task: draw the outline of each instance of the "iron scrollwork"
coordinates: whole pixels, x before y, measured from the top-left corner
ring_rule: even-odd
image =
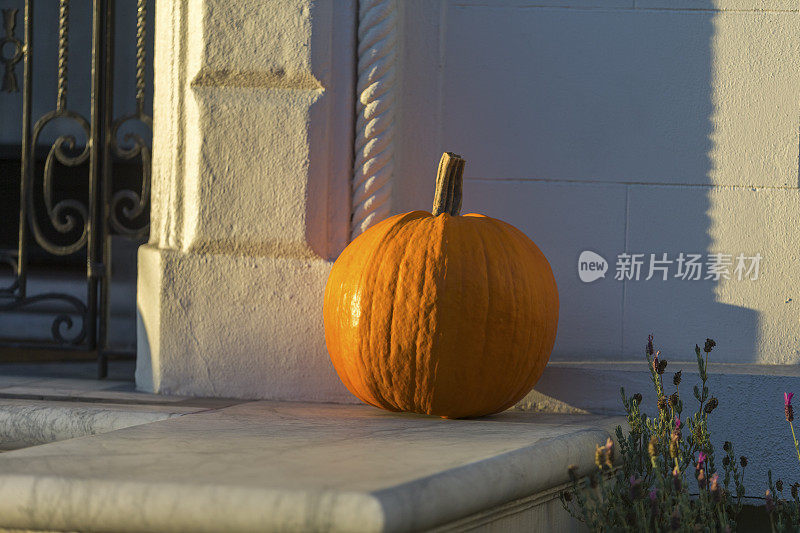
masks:
[[[141,189],[138,193],[129,189],[125,189],[115,192],[111,200],[109,211],[109,219],[112,226],[118,233],[134,237],[145,237],[149,230],[149,223],[137,228],[126,225],[118,216],[119,210],[130,223],[141,216],[149,204],[151,176],[150,175],[151,157],[149,146],[141,136],[134,133],[127,133],[123,138],[126,142],[134,144],[128,148],[118,145],[118,134],[120,126],[129,121],[137,120],[152,128],[152,119],[143,114],[124,116],[113,124],[111,133],[110,144],[113,154],[123,160],[131,160],[139,157],[142,164],[142,182]]]
[[[6,286],[0,286],[0,297],[14,297],[19,286],[19,281],[16,274],[18,267],[18,263],[15,257],[10,254],[0,253],[0,264],[4,264],[10,268],[12,273],[11,282]]]
[[[107,353],[106,324],[110,273],[106,265],[112,232],[134,238],[145,238],[150,230],[146,214],[149,206],[151,150],[149,140],[135,125],[152,131],[152,118],[145,112],[147,0],[137,0],[135,111],[113,121],[114,21],[114,2],[110,0],[92,0],[92,74],[90,99],[91,117],[86,117],[67,107],[70,37],[70,0],[58,0],[58,65],[55,109],[41,116],[31,128],[32,93],[33,9],[34,0],[26,0],[24,36],[21,41],[15,34],[18,9],[3,9],[4,35],[0,36],[0,62],[5,69],[2,89],[11,93],[23,89],[23,134],[21,162],[19,249],[14,252],[0,251],[0,269],[13,271],[9,282],[4,274],[0,283],[0,312],[30,309],[54,314],[50,333],[55,346],[66,345],[97,351],[99,376],[104,376]],[[27,295],[28,241],[37,243],[41,249],[52,255],[67,256],[86,250],[87,262],[86,273],[87,291],[85,301],[73,295],[50,291]],[[61,167],[88,167],[88,196],[84,199],[60,197],[56,185]],[[141,162],[141,188],[114,190],[112,165],[115,160]],[[59,135],[48,147],[43,169],[36,165],[36,151],[45,129],[56,121],[69,123],[76,133]],[[15,65],[24,60],[23,84],[17,82]],[[49,310],[43,311],[42,304],[48,304]]]
[[[119,135],[121,127],[128,122],[138,122],[145,125],[148,131],[152,131],[152,118],[144,112],[145,92],[146,32],[147,0],[137,0],[136,79],[136,111],[113,122],[109,138],[109,143],[112,154],[122,160],[133,160],[140,157],[142,167],[141,188],[139,192],[128,189],[118,190],[111,199],[109,210],[109,218],[112,228],[119,233],[132,237],[145,237],[149,231],[149,222],[137,228],[128,225],[144,213],[149,203],[151,176],[151,155],[149,145],[142,136],[132,132],[126,133],[122,139],[129,144],[128,148],[119,144]],[[127,223],[120,219],[118,212],[121,212]]]
[[[56,314],[51,326],[51,335],[56,343],[61,344],[79,345],[85,340],[87,332],[86,327],[88,308],[80,299],[70,295],[58,293],[44,293],[24,298],[12,300],[4,304],[0,304],[0,311],[9,311],[43,302],[52,301],[62,302],[71,306],[80,319],[80,328],[71,336],[67,333],[76,327],[70,314],[63,312]],[[62,326],[65,331],[66,335],[62,331]]]
[[[50,253],[56,255],[69,255],[75,253],[86,245],[88,236],[89,212],[85,205],[75,199],[67,199],[55,202],[53,187],[54,162],[57,161],[65,167],[75,167],[87,161],[91,150],[91,128],[89,123],[82,115],[67,109],[68,65],[69,48],[69,0],[59,0],[58,32],[58,64],[56,109],[42,116],[35,124],[30,145],[35,149],[43,129],[52,122],[58,119],[70,120],[81,128],[85,136],[84,147],[78,155],[70,156],[64,149],[75,150],[77,140],[71,135],[61,135],[52,144],[45,161],[44,172],[42,177],[44,201],[48,218],[54,229],[60,233],[67,234],[75,229],[78,224],[82,225],[80,237],[70,244],[60,245],[47,239],[38,224],[33,199],[33,189],[29,188],[27,201],[28,213],[28,222],[39,245]],[[33,173],[32,161],[36,159],[31,155],[25,166],[28,173]]]
[[[23,48],[22,41],[15,36],[17,9],[2,9],[4,34],[0,41],[0,61],[4,64],[5,70],[2,83],[0,90],[10,93],[15,92],[19,92],[19,88],[15,72],[15,68],[23,56]],[[13,46],[13,53],[8,57],[1,54],[8,43]]]
[[[60,245],[48,240],[38,223],[36,215],[33,188],[29,186],[23,186],[27,223],[37,243],[46,251],[55,255],[68,255],[76,252],[86,245],[88,237],[88,212],[85,205],[74,199],[55,201],[53,186],[55,161],[67,167],[79,166],[88,159],[90,152],[90,125],[84,117],[67,109],[67,83],[69,39],[69,0],[59,0],[58,85],[56,109],[42,116],[35,124],[30,139],[23,142],[30,148],[23,152],[21,178],[23,185],[33,183],[34,162],[35,158],[32,151],[37,145],[43,129],[57,119],[71,120],[81,128],[86,137],[84,147],[78,155],[69,155],[66,150],[75,151],[76,139],[71,135],[60,135],[53,143],[46,158],[42,178],[42,187],[47,217],[56,231],[63,234],[73,231],[78,225],[82,225],[81,235],[72,244]],[[12,268],[12,283],[0,289],[0,297],[10,299],[0,304],[0,311],[12,311],[45,303],[60,303],[68,308],[62,311],[56,311],[51,326],[51,335],[56,344],[80,345],[86,340],[89,317],[89,308],[84,302],[72,295],[53,292],[48,292],[30,296],[25,294],[26,269],[24,240],[27,231],[21,231],[20,252],[15,255],[7,253],[0,254],[0,262]],[[15,44],[15,55],[10,58],[2,57],[6,67],[2,88],[10,93],[19,90],[13,67],[24,57],[25,51],[21,42],[14,36],[17,10],[3,10],[4,23],[6,36],[0,42],[4,45],[9,42]],[[26,5],[26,39],[30,39],[30,20],[32,16],[32,2],[28,1]],[[30,87],[25,87],[26,97],[30,103]],[[81,322],[77,325],[73,317]]]
[[[43,128],[55,119],[64,118],[70,119],[80,126],[87,136],[83,150],[76,156],[69,156],[64,149],[75,150],[76,138],[70,135],[59,136],[52,144],[46,159],[42,178],[44,199],[47,215],[54,229],[63,234],[71,232],[79,223],[82,228],[80,237],[70,244],[60,245],[52,242],[45,237],[36,219],[32,190],[29,190],[27,201],[28,207],[28,222],[39,245],[50,253],[56,255],[69,255],[83,248],[87,244],[89,214],[85,205],[74,199],[65,199],[54,203],[53,180],[54,162],[57,161],[64,166],[73,167],[80,165],[88,160],[91,148],[88,140],[90,129],[89,123],[79,114],[66,110],[57,110],[43,116],[34,127],[32,145],[35,146]],[[32,164],[28,167],[32,171]]]
[[[29,189],[28,200],[28,222],[39,245],[53,255],[67,255],[75,253],[86,245],[88,234],[89,213],[85,205],[75,199],[68,199],[55,202],[53,188],[53,173],[55,160],[66,167],[75,167],[87,161],[91,150],[89,139],[90,126],[86,119],[74,112],[62,109],[50,112],[37,121],[33,129],[32,145],[36,147],[36,142],[45,126],[54,120],[62,118],[69,119],[80,126],[87,138],[83,148],[78,155],[72,156],[66,153],[64,149],[75,150],[76,138],[71,135],[62,135],[55,140],[48,151],[44,166],[44,173],[42,177],[42,188],[47,216],[54,229],[65,234],[73,231],[79,223],[82,227],[81,235],[74,242],[64,245],[55,244],[46,238],[36,219],[32,189]],[[33,165],[29,165],[29,170],[33,170]]]

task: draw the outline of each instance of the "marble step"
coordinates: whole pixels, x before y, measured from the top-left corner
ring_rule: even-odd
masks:
[[[582,474],[593,468],[593,451],[622,419],[618,417],[534,413],[515,411],[475,420],[451,420],[385,412],[368,406],[257,401],[192,413],[94,435],[11,451],[0,455],[0,528],[99,531],[468,531],[574,531],[579,527],[562,510],[557,496],[568,481],[567,466],[574,463]]]

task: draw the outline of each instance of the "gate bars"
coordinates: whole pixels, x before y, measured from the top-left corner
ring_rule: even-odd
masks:
[[[92,0],[90,120],[68,108],[69,24],[70,0],[58,0],[58,64],[55,109],[43,115],[32,125],[32,105],[34,49],[34,0],[25,0],[23,40],[15,38],[16,9],[3,9],[5,35],[0,40],[0,47],[11,42],[14,56],[0,58],[5,65],[2,89],[8,92],[19,90],[14,68],[23,59],[21,169],[18,249],[15,253],[0,253],[0,261],[13,269],[12,284],[0,288],[0,312],[16,310],[44,301],[65,303],[72,311],[57,313],[51,325],[52,343],[44,344],[0,342],[1,345],[25,348],[55,348],[96,352],[99,377],[106,377],[109,357],[108,337],[111,243],[112,233],[138,239],[148,237],[149,221],[137,226],[135,221],[147,210],[150,198],[150,147],[143,137],[130,131],[120,141],[121,127],[128,122],[139,122],[152,131],[152,118],[145,113],[146,22],[147,0],[137,0],[136,35],[136,85],[134,109],[130,114],[113,119],[114,32],[115,0]],[[62,257],[86,250],[86,301],[67,294],[52,292],[30,295],[26,292],[30,236],[49,254]],[[88,196],[85,202],[70,198],[58,200],[54,198],[53,173],[56,162],[67,167],[76,167],[88,161]],[[36,171],[35,151],[43,128],[56,119],[67,120],[82,130],[86,142],[81,150],[74,135],[61,135],[49,147],[41,176]],[[141,188],[137,191],[129,189],[113,190],[113,159],[141,161]],[[34,182],[41,179],[46,218],[53,230],[63,234],[80,233],[79,237],[66,244],[52,242],[43,232],[35,213]],[[46,2],[47,8],[56,3]]]

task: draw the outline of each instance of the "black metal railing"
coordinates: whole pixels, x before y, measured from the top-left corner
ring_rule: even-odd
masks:
[[[8,93],[21,92],[21,142],[19,147],[18,230],[15,248],[0,249],[0,266],[11,273],[0,286],[0,319],[25,308],[38,313],[52,313],[48,342],[0,338],[0,345],[29,349],[60,349],[93,353],[97,356],[99,377],[106,376],[108,357],[127,355],[113,351],[109,344],[109,297],[112,286],[111,271],[112,235],[141,240],[147,237],[149,226],[151,117],[146,113],[147,65],[147,0],[136,0],[135,65],[124,65],[135,70],[135,91],[127,113],[115,118],[115,0],[91,0],[90,93],[77,96],[89,99],[88,117],[71,106],[73,98],[67,98],[70,81],[70,0],[44,1],[34,10],[34,0],[25,0],[22,36],[18,36],[17,25],[18,9],[3,9],[3,34],[0,38],[0,59],[3,69],[2,90]],[[76,297],[74,291],[33,293],[29,289],[30,268],[66,268],[57,258],[71,258],[73,266],[82,264],[80,282],[85,284],[85,298]],[[52,109],[33,119],[34,86],[53,76],[35,69],[37,54],[58,52]],[[57,50],[36,50],[34,16],[43,10],[57,10]],[[80,185],[66,191],[60,184],[78,176]],[[43,133],[57,123],[55,140]],[[13,224],[11,217],[4,217],[0,224]],[[21,81],[16,69],[22,64]]]

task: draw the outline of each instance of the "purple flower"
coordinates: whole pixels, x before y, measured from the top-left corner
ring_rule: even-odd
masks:
[[[679,431],[681,426],[681,422],[678,416],[675,416],[675,430],[678,431]]]
[[[646,348],[646,352],[649,356],[654,354],[653,339],[653,334],[649,334],[648,337],[648,342]]]
[[[702,466],[705,462],[707,458],[706,454],[704,452],[700,451],[698,455],[697,464],[697,469],[702,468]]]
[[[656,502],[657,498],[657,490],[654,486],[649,493],[649,498],[651,501],[652,502]]]
[[[784,394],[785,410],[785,417],[788,422],[793,422],[793,406],[791,405],[791,401],[794,394],[785,392]]]

